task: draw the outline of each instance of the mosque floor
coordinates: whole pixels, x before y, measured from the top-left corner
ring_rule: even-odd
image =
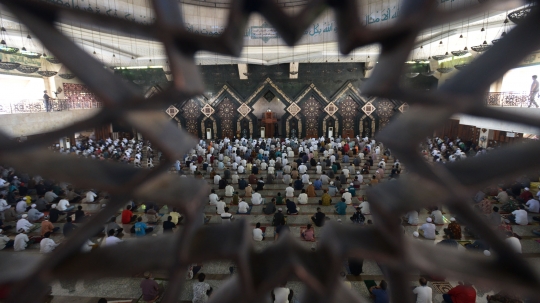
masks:
[[[51,283],[54,303],[84,303],[97,302],[98,298],[103,297],[120,302],[137,302],[141,295],[139,285],[141,277],[119,277],[102,279],[79,281],[55,281]],[[540,245],[537,241],[540,237],[532,234],[531,230],[540,228],[539,223],[531,219],[533,215],[529,214],[530,225],[524,226],[512,225],[513,231],[521,237],[523,257],[540,273]],[[365,260],[362,274],[358,277],[348,274],[345,280],[350,282],[352,288],[365,298],[369,298],[369,293],[364,281],[373,279],[376,283],[385,278],[378,264],[370,260]],[[300,241],[300,226],[310,223],[310,218],[316,211],[318,198],[310,198],[308,205],[300,205],[300,216],[288,216],[287,222],[290,226],[291,232],[307,249],[316,249],[316,243],[308,242]],[[217,289],[231,277],[230,268],[236,266],[232,263],[227,261],[214,261],[203,264],[202,272],[207,274],[207,281],[213,288]],[[251,215],[234,215],[239,219],[243,219],[254,225],[258,222],[267,227],[267,238],[261,242],[255,242],[255,250],[261,250],[274,243],[272,235],[274,229],[271,225],[272,216],[262,214],[262,206],[254,206]],[[331,220],[342,219],[341,224],[352,224],[348,218],[354,211],[353,207],[348,207],[346,216],[332,215],[333,206],[323,207],[323,210]],[[38,257],[44,257],[39,252],[39,244],[32,244],[25,252],[15,252],[11,250],[0,251],[0,259],[7,254],[34,254]],[[191,302],[192,296],[192,284],[194,280],[188,280],[183,286],[183,290],[178,302]],[[287,287],[293,289],[298,300],[303,290],[303,282],[293,279],[287,283]],[[485,289],[477,286],[477,303],[487,302],[486,295],[493,294],[496,289]],[[211,217],[209,224],[221,224],[221,218],[215,214],[214,206],[205,206],[205,215]],[[274,185],[275,189],[265,189],[262,196],[268,198],[275,196],[278,192],[284,193],[285,184]],[[169,287],[166,272],[155,272],[154,277],[165,287]],[[101,206],[97,204],[81,204],[86,212],[98,212]],[[404,224],[405,236],[410,238],[418,227]],[[443,302],[442,294],[433,286],[433,303]],[[435,241],[416,239],[420,241],[428,241],[434,244],[443,239],[443,229],[446,225],[437,227],[439,234]],[[410,272],[411,287],[418,285],[419,272]],[[126,231],[123,237],[123,241],[138,241]],[[428,215],[425,209],[419,215],[419,222],[424,222]],[[63,240],[63,235],[56,233],[51,237],[57,242]],[[159,223],[152,234],[159,235],[163,232]],[[475,240],[464,233],[463,240]],[[315,226],[315,235],[320,234],[321,228]],[[366,188],[364,185],[359,192],[360,196],[364,194]],[[457,285],[459,281],[447,281],[453,286]],[[231,213],[236,213],[236,206],[231,206]],[[451,215],[446,209],[445,218],[449,219]],[[346,264],[344,263],[342,271],[347,272]],[[466,250],[463,246],[459,245],[458,250]],[[55,223],[54,225],[61,227],[64,223]],[[101,240],[96,237],[93,241],[97,243]],[[179,226],[175,232],[179,232],[183,227]],[[124,226],[125,231],[131,226]],[[353,204],[359,202],[353,199]],[[367,220],[372,219],[368,214]],[[312,173],[314,179],[318,177]],[[40,233],[38,229],[34,234]],[[300,192],[295,192],[296,197]],[[231,198],[226,198],[227,203]],[[222,196],[222,190],[218,195]],[[428,286],[432,286],[431,280]],[[269,296],[266,302],[270,302]],[[247,203],[251,200],[246,198]]]

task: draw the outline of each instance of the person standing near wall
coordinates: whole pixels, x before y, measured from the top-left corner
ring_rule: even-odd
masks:
[[[46,90],[45,89],[43,97],[44,101],[44,104],[46,112],[49,112],[50,110],[50,99],[49,95],[48,95]]]
[[[533,75],[532,77],[533,81],[531,86],[530,95],[530,100],[528,108],[529,108],[534,104],[537,108],[539,107],[537,103],[535,101],[536,95],[538,94],[539,90],[539,83],[537,80],[537,75]]]

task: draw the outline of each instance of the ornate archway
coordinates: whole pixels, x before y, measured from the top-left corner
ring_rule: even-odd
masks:
[[[226,137],[231,138],[235,138],[235,127],[234,120],[237,113],[236,108],[232,101],[228,98],[225,98],[218,104],[217,109],[217,115],[220,119],[220,123],[221,137],[224,138]]]
[[[285,136],[289,138],[293,137],[297,137],[297,138],[301,137],[302,131],[302,123],[301,119],[297,116],[289,116],[286,121],[286,134]]]
[[[354,126],[356,117],[358,113],[359,104],[352,99],[353,98],[349,96],[339,104],[339,113],[341,114],[343,127],[342,128],[342,137],[347,139],[347,137],[351,138],[355,136]],[[362,132],[360,129],[360,133]]]
[[[185,104],[182,108],[182,115],[185,120],[185,125],[186,131],[192,134],[198,138],[199,136],[197,124],[197,120],[200,116],[200,107],[197,101],[191,99],[185,103]]]
[[[201,121],[201,130],[202,138],[205,139],[215,139],[217,135],[217,124],[216,120],[212,117],[211,116],[209,117],[204,117]],[[210,138],[208,138],[208,133],[210,136]]]
[[[305,118],[305,128],[306,132],[305,137],[308,138],[319,138],[319,118],[323,113],[322,109],[324,108],[322,106],[315,98],[311,97],[302,105],[302,113]]]

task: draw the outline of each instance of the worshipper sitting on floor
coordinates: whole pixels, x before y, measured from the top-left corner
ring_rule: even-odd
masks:
[[[356,209],[356,211],[350,219],[353,223],[362,224],[364,224],[365,220],[365,216],[363,215],[361,211],[361,207],[359,205]]]
[[[246,188],[245,187],[244,197],[252,197],[252,192],[253,190],[251,184],[248,184]]]
[[[338,188],[335,186],[333,181],[331,182],[330,183],[330,184],[328,188],[328,194],[333,197],[337,195],[339,192]]]
[[[517,200],[522,203],[525,203],[531,199],[533,199],[533,196],[528,187],[525,187],[523,191],[516,199]]]
[[[133,233],[137,236],[140,237],[144,236],[152,232],[155,229],[152,227],[148,227],[146,223],[142,222],[142,217],[138,217],[137,220],[137,221],[132,228]]]
[[[9,248],[14,246],[14,240],[11,240],[10,238],[3,234],[3,229],[0,229],[0,250],[5,250],[3,249]]]
[[[40,212],[36,209],[37,204],[33,204],[32,203],[31,208],[28,212],[28,221],[33,222],[39,221],[40,219],[44,217],[44,213]]]
[[[280,224],[276,226],[275,231],[274,240],[278,240],[279,237],[288,232],[290,232],[289,226],[284,222],[280,222]]]
[[[432,218],[434,224],[437,225],[444,225],[444,219],[442,213],[439,209],[438,207],[434,207],[432,212],[431,213],[430,217]]]
[[[105,247],[108,246],[112,246],[120,243],[124,241],[122,240],[116,236],[115,237],[115,233],[116,233],[114,229],[112,229],[107,232],[107,237],[104,238],[101,244],[101,246]]]
[[[320,207],[317,207],[317,212],[311,218],[311,219],[316,226],[319,227],[323,226],[325,222],[326,218],[325,214],[322,212]]]
[[[258,190],[259,191],[264,189],[265,181],[264,183],[263,177],[259,177],[261,178],[257,181],[257,185],[256,190]]]
[[[462,283],[463,282],[458,282],[459,285],[449,290],[447,294],[443,294],[443,299],[445,303],[476,303],[476,291],[470,283],[466,282]]]
[[[514,236],[513,232],[507,232],[505,241],[512,249],[514,251],[517,253],[521,254],[522,252],[522,246],[520,240]]]
[[[132,206],[130,205],[128,205],[124,211],[123,209],[121,216],[121,220],[122,224],[129,224],[135,222],[137,219],[137,215],[133,215],[132,210],[131,212]]]
[[[267,215],[270,215],[276,212],[276,198],[272,198],[271,202],[265,204],[265,206],[263,209],[263,213]]]
[[[496,227],[500,226],[502,221],[501,220],[502,218],[499,212],[499,208],[496,206],[494,206],[492,210],[494,211],[488,216],[488,220],[491,225],[491,226]]]
[[[146,210],[145,216],[148,223],[153,224],[157,224],[158,222],[161,218],[157,211],[157,206],[153,206],[155,207],[150,207],[150,208]]]
[[[251,214],[252,206],[250,206],[247,202],[243,201],[241,201],[238,203],[238,207],[237,214],[247,214],[247,215]]]
[[[88,217],[86,214],[83,210],[83,207],[79,205],[77,208],[77,211],[75,211],[75,221],[76,223],[80,223],[84,221]]]
[[[151,273],[149,272],[145,272],[144,275],[144,279],[140,282],[140,287],[142,291],[142,299],[147,303],[152,303],[156,302],[159,298],[160,294],[160,288],[158,284],[153,278]]]
[[[372,286],[369,290],[370,294],[374,299],[374,303],[389,303],[389,298],[387,290],[387,282],[383,279],[379,284],[378,286]]]
[[[252,197],[251,201],[252,205],[260,205],[264,203],[264,200],[261,195],[258,191],[260,190],[256,189],[255,188],[255,193],[252,194]]]
[[[459,245],[460,245],[457,241],[453,239],[446,238],[440,241],[436,244],[437,246],[450,247],[454,249],[458,249]]]
[[[272,226],[278,226],[281,224],[285,224],[285,217],[283,213],[282,212],[282,208],[278,208],[278,212],[274,214],[272,222]]]
[[[63,227],[63,233],[64,237],[69,237],[78,227],[74,224],[73,223],[72,217],[67,217],[66,222]]]
[[[259,222],[255,224],[257,225],[256,226],[254,230],[253,228],[253,237],[254,241],[263,241],[265,238],[265,234],[261,228],[261,224]]]
[[[198,282],[193,283],[193,296],[192,303],[203,303],[207,302],[213,290],[213,289],[208,283],[204,282],[206,277],[207,276],[203,273],[199,273],[197,277],[198,281]]]
[[[40,242],[40,253],[49,253],[53,251],[60,243],[55,243],[54,240],[50,239],[51,234],[52,233],[48,232],[44,234],[43,238]]]
[[[4,222],[0,217],[0,229],[4,229],[2,230],[7,231],[11,229],[12,228],[14,227],[10,225],[4,224]]]
[[[445,236],[451,239],[460,240],[462,236],[461,231],[461,226],[457,223],[455,218],[451,217],[453,218],[450,219],[451,223],[449,223],[448,228],[443,229]]]
[[[105,225],[104,232],[106,235],[109,230],[113,230],[115,231],[114,235],[117,236],[118,236],[123,232],[123,228],[120,227],[116,222],[116,217],[114,216],[112,216],[109,222]]]
[[[227,223],[231,223],[231,222],[234,218],[232,214],[230,213],[229,212],[229,208],[225,206],[224,211],[220,216],[221,218],[221,222],[225,224]]]
[[[346,211],[347,205],[345,201],[345,198],[341,198],[341,200],[336,204],[334,208],[334,212],[338,215],[346,215]]]
[[[304,189],[302,189],[301,193],[299,195],[297,200],[299,204],[307,204],[308,202],[308,195],[306,194],[306,190]]]
[[[215,205],[216,207],[216,213],[220,215],[221,214],[225,212],[226,204],[223,200],[223,198],[222,198],[217,201]]]
[[[417,295],[416,296],[416,303],[432,303],[432,289],[428,286],[427,285],[427,281],[424,277],[420,277],[419,282],[420,286],[417,287],[413,289],[413,294]]]
[[[525,208],[526,210],[531,213],[539,213],[540,209],[540,203],[538,200],[534,199],[531,199],[526,203]]]
[[[314,229],[311,224],[307,224],[307,226],[306,228],[301,234],[302,239],[306,241],[314,242],[316,241],[314,233]]]
[[[509,199],[508,193],[502,188],[498,188],[498,195],[493,198],[498,201],[498,202],[503,204],[508,203]]]
[[[298,215],[299,213],[299,208],[297,207],[295,202],[289,199],[286,200],[287,214],[292,215]]]
[[[519,209],[512,212],[512,214],[508,216],[506,220],[504,221],[507,223],[511,223],[521,225],[528,225],[528,215],[526,211],[523,209],[525,209],[524,205],[520,204],[518,207]]]
[[[30,239],[26,234],[25,230],[21,228],[21,229],[18,230],[18,234],[15,238],[13,248],[14,246],[14,251],[22,251],[26,249],[28,245],[30,245],[34,243],[33,239]]]
[[[29,233],[37,229],[40,225],[31,223],[27,220],[28,216],[27,214],[24,214],[20,217],[22,218],[18,220],[16,226],[16,230],[18,230],[22,229],[27,233]]]
[[[169,215],[167,218],[167,221],[164,221],[163,224],[163,233],[172,233],[174,228],[176,228],[176,224],[172,222],[173,218],[173,217]]]
[[[426,220],[426,224],[425,222],[418,230],[418,233],[427,239],[434,240],[436,236],[436,228],[434,224],[432,223],[432,219],[428,217]]]
[[[61,200],[58,202],[57,207],[58,210],[64,212],[69,213],[74,210],[75,207],[70,205],[69,201],[65,198],[65,195],[61,195]]]
[[[417,226],[419,223],[419,218],[418,220],[419,212],[415,210],[411,210],[405,215],[404,219],[408,221],[406,222],[410,225]]]
[[[14,205],[10,205],[10,208],[6,210],[3,212],[5,219],[6,222],[12,222],[16,221],[21,217],[16,211],[16,206]]]

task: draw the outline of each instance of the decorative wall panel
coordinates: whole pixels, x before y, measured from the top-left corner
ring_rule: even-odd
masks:
[[[352,97],[349,96],[343,100],[339,105],[339,113],[342,117],[342,128],[343,132],[342,137],[354,137],[354,127],[355,117],[359,114],[358,110],[359,106],[356,101],[353,100]]]
[[[191,134],[192,134],[197,137],[199,136],[198,132],[197,119],[199,118],[200,114],[200,107],[198,102],[192,99],[185,103],[185,104],[181,111],[183,111],[182,116],[185,118],[186,122],[186,130]]]
[[[306,137],[310,138],[313,137],[319,137],[319,124],[318,122],[319,118],[322,114],[322,107],[320,103],[315,99],[311,96],[302,106],[302,113],[305,117],[305,121]]]
[[[235,104],[227,98],[226,98],[221,101],[217,107],[218,111],[217,110],[217,115],[220,119],[221,137],[226,137],[231,138],[235,136],[234,129],[234,121],[237,113],[236,109],[237,109]]]
[[[383,127],[387,125],[391,117],[393,116],[394,112],[394,104],[390,101],[386,99],[382,99],[378,104],[376,112],[380,118],[380,127]]]

